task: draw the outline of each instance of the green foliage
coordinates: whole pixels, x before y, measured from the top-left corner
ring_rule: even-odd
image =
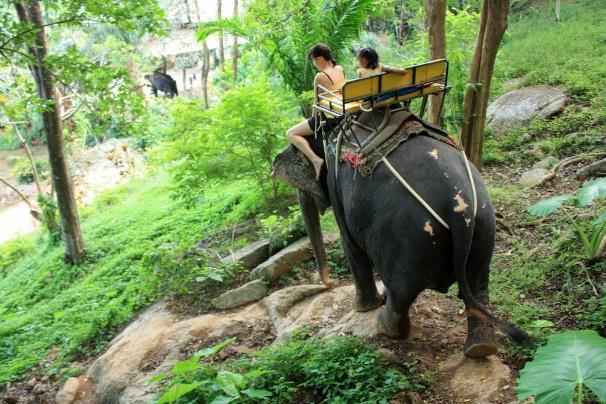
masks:
[[[278,251],[294,241],[305,236],[306,230],[300,208],[299,204],[290,206],[288,215],[282,216],[276,214],[272,214],[260,220],[261,226],[261,232],[262,236],[270,240],[270,249],[273,251]]]
[[[140,79],[129,68],[134,66],[133,59],[134,47],[131,34],[140,37],[147,33],[159,33],[164,22],[163,13],[156,0],[146,0],[138,2],[127,2],[111,1],[100,4],[94,1],[79,1],[64,0],[43,3],[43,17],[47,24],[46,35],[50,53],[44,63],[52,73],[54,82],[62,93],[63,106],[71,117],[64,125],[67,139],[83,139],[90,145],[108,138],[126,136],[139,136],[146,130],[146,122],[140,119],[144,108],[144,97],[132,89],[139,83],[132,82]],[[4,28],[0,34],[0,51],[6,60],[10,62],[10,88],[6,91],[0,79],[0,95],[7,94],[0,98],[0,116],[2,111],[13,120],[35,123],[31,136],[41,136],[39,120],[31,119],[49,106],[41,101],[31,78],[27,79],[31,62],[26,52],[38,30],[18,21],[12,6],[1,8],[0,15]],[[0,136],[0,143],[5,143],[4,136]],[[4,76],[5,71],[0,71],[0,77]]]
[[[219,366],[209,362],[201,364],[199,358],[211,356],[224,346],[226,342],[215,347],[198,352],[190,359],[176,363],[171,373],[157,377],[153,381],[168,381],[159,402],[189,402],[193,401],[219,403],[236,401],[240,403],[253,403],[262,400],[272,402],[308,401],[341,403],[352,402],[385,402],[400,390],[423,390],[427,383],[419,378],[413,364],[405,364],[409,376],[384,364],[380,361],[375,347],[356,337],[337,337],[326,340],[315,338],[307,340],[294,339],[287,343],[260,350],[250,358],[228,361]]]
[[[599,25],[606,15],[600,0],[584,0],[568,4],[562,9],[563,17],[561,24],[555,24],[552,7],[548,6],[538,7],[527,13],[520,13],[511,19],[512,30],[504,39],[502,58],[497,59],[496,73],[499,77],[506,78],[524,77],[523,84],[549,84],[566,86],[574,96],[581,96],[589,100],[594,96],[603,97],[603,81],[605,72],[603,68],[606,59],[604,34]]]
[[[11,175],[16,178],[18,184],[30,184],[34,182],[34,173],[31,165],[29,159],[24,157],[20,158],[13,159],[14,167],[11,171]],[[47,175],[49,169],[47,161],[39,159],[35,159],[34,162],[37,171],[39,175],[43,177]]]
[[[81,224],[87,244],[88,259],[84,264],[74,267],[63,263],[63,247],[55,245],[48,245],[34,235],[25,239],[3,244],[0,248],[0,339],[0,385],[16,378],[35,367],[42,373],[60,373],[71,361],[88,357],[103,350],[118,328],[132,318],[133,314],[172,288],[179,290],[178,278],[171,283],[165,282],[166,277],[150,258],[153,253],[163,254],[158,259],[161,263],[172,257],[187,255],[190,247],[207,237],[259,213],[250,201],[259,198],[257,188],[254,183],[243,181],[225,183],[220,187],[207,189],[200,203],[190,208],[170,198],[170,181],[166,175],[157,174],[107,192],[85,211]],[[227,242],[218,252],[225,253],[230,246]],[[186,277],[181,281],[186,282],[192,278],[184,271]],[[52,352],[53,361],[43,360]],[[160,248],[171,244],[175,243],[174,248]],[[196,264],[192,270],[203,267]]]
[[[295,102],[286,92],[271,87],[266,78],[260,77],[253,82],[244,83],[227,91],[219,104],[210,110],[203,111],[200,100],[178,104],[175,115],[175,126],[172,131],[174,140],[163,151],[165,161],[179,161],[172,169],[175,177],[175,195],[191,205],[197,203],[203,190],[218,180],[225,179],[250,178],[254,180],[266,199],[277,198],[281,185],[276,181],[268,177],[276,154],[286,144],[285,131],[297,119]]]
[[[268,60],[268,68],[281,76],[285,84],[297,95],[312,88],[315,71],[307,56],[312,46],[317,43],[324,43],[330,47],[339,61],[350,56],[349,45],[358,35],[362,24],[366,19],[373,6],[373,0],[345,0],[337,2],[326,0],[312,0],[304,4],[296,0],[278,2],[256,1],[252,2],[240,18],[209,22],[201,25],[198,38],[202,40],[217,31],[224,31],[244,38],[265,54]]]
[[[166,288],[181,294],[185,294],[189,291],[191,284],[195,282],[200,283],[202,287],[208,288],[232,281],[241,269],[240,263],[218,260],[219,254],[215,251],[196,247],[178,248],[176,244],[167,243],[145,254],[142,258],[144,264],[154,268],[159,282]]]
[[[525,365],[524,369],[520,370],[520,377],[517,389],[519,399],[523,400],[533,395],[536,404],[549,403],[569,403],[574,400],[576,391],[576,404],[583,404],[583,386],[587,387],[602,401],[606,401],[606,339],[602,338],[594,331],[569,331],[552,335],[545,346],[539,348],[533,360]]]
[[[0,277],[4,276],[21,258],[31,253],[36,248],[36,244],[32,238],[33,237],[26,237],[18,239],[10,240],[3,243],[0,249]]]
[[[546,216],[551,214],[563,207],[565,202],[571,201],[575,201],[577,206],[584,207],[591,205],[597,198],[606,198],[606,178],[600,178],[589,182],[578,191],[575,196],[569,195],[562,195],[553,197],[539,202],[529,207],[528,212],[535,216]],[[596,214],[594,219],[586,223],[580,223],[572,217],[568,209],[564,208],[563,210],[566,216],[573,226],[582,242],[584,249],[586,258],[591,261],[597,259],[603,253],[606,242],[606,220],[604,220],[606,211],[599,215]]]
[[[37,196],[37,200],[42,212],[42,222],[48,233],[51,243],[57,242],[61,240],[61,229],[58,223],[60,219],[56,200],[53,195],[45,193],[39,193]]]

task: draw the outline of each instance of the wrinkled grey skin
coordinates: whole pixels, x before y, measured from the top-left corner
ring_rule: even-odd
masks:
[[[471,166],[477,193],[477,216],[473,217],[473,200],[470,181],[460,152],[443,142],[424,136],[417,136],[403,143],[388,156],[388,160],[406,180],[450,226],[450,231],[442,226],[394,176],[384,164],[380,164],[371,177],[364,177],[344,162],[340,163],[336,179],[333,155],[326,159],[327,167],[323,174],[321,183],[315,182],[313,168],[299,161],[302,155],[291,146],[275,159],[273,175],[295,185],[304,196],[303,210],[309,235],[315,242],[317,264],[323,279],[327,280],[326,254],[321,239],[317,208],[313,206],[322,192],[327,192],[340,230],[342,243],[356,288],[355,310],[362,311],[374,309],[385,302],[385,306],[378,319],[379,330],[390,337],[407,338],[410,332],[409,309],[420,292],[429,288],[445,293],[455,281],[459,284],[460,295],[466,303],[468,319],[468,337],[465,347],[465,355],[475,357],[483,357],[496,352],[491,319],[495,321],[520,342],[526,338],[524,333],[493,317],[484,307],[488,302],[489,268],[495,240],[495,218],[493,208],[480,174]],[[378,293],[373,276],[373,269],[378,273],[386,289],[385,297]],[[323,156],[321,140],[308,137],[316,154]],[[306,170],[293,176],[292,172],[299,169]]]

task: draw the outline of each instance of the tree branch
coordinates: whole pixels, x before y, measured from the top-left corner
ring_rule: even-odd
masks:
[[[9,38],[0,45],[0,49],[2,49],[9,43],[19,37],[27,34],[33,32],[43,29],[48,26],[56,25],[70,22],[81,21],[87,21],[87,19],[70,18],[65,20],[58,21],[46,24],[40,27],[34,27],[30,29],[19,32],[13,36]]]

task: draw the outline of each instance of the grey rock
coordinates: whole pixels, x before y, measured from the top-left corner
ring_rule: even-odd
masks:
[[[224,293],[211,301],[214,308],[221,309],[227,309],[237,307],[254,301],[259,300],[265,296],[267,292],[267,285],[261,280],[255,280],[244,285],[238,288]]]
[[[576,171],[576,178],[579,180],[584,180],[595,177],[606,176],[606,158],[603,159],[588,165]]]
[[[90,386],[87,386],[87,379],[83,377],[72,377],[67,379],[65,383],[55,396],[55,404],[72,404],[78,400],[82,400],[87,394],[87,389],[90,389]],[[89,396],[85,402],[90,403],[97,402]]]
[[[520,185],[527,187],[531,187],[539,184],[548,172],[548,170],[540,168],[537,168],[523,173],[519,181]]]
[[[546,119],[562,111],[569,99],[561,90],[553,87],[545,86],[539,86],[535,87],[529,87],[507,93],[502,96],[495,101],[488,107],[486,122],[489,127],[490,125],[495,133],[500,133],[512,128],[529,122],[535,119]]]
[[[482,359],[475,359],[467,358],[461,353],[457,353],[450,356],[441,367],[441,371],[452,372],[453,375],[450,382],[450,386],[453,392],[459,397],[466,398],[475,403],[490,403],[495,402],[504,387],[510,384],[511,374],[510,369],[497,358],[494,356]]]
[[[248,245],[240,250],[235,251],[232,255],[226,258],[230,259],[234,262],[241,262],[244,267],[249,270],[254,268],[269,258],[270,246],[270,242],[267,238]]]
[[[276,280],[290,271],[293,267],[298,265],[313,258],[313,251],[310,240],[306,237],[295,242],[277,253],[264,262],[260,264],[250,273],[250,280],[261,279],[271,282]],[[325,244],[333,242],[339,237],[336,234],[328,233],[323,235]]]
[[[558,161],[555,157],[549,156],[536,163],[532,166],[531,170],[540,169],[550,170]]]
[[[520,136],[519,141],[519,143],[524,144],[529,142],[532,140],[532,136],[528,133],[524,133],[524,134]]]
[[[309,238],[304,238],[290,245],[277,253],[264,262],[258,265],[250,274],[250,279],[263,279],[270,282],[276,280],[291,270],[293,267],[313,258],[313,252]]]
[[[288,287],[275,292],[263,300],[263,303],[267,309],[269,317],[276,328],[280,328],[278,325],[284,318],[289,310],[299,302],[309,297],[325,291],[328,289],[326,285],[295,285],[297,286]]]

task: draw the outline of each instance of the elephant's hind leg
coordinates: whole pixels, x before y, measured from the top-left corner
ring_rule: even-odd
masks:
[[[465,356],[473,358],[483,358],[495,354],[497,349],[495,341],[494,328],[491,321],[482,313],[478,310],[467,306],[466,312],[467,314],[468,332],[467,339],[464,346],[464,352]]]
[[[392,338],[401,339],[405,339],[409,337],[411,329],[409,314],[409,310],[414,301],[421,290],[411,289],[406,291],[402,290],[395,290],[386,288],[387,298],[386,306],[378,316],[377,323],[378,332]]]
[[[495,341],[494,327],[491,320],[484,314],[477,309],[472,307],[466,301],[466,309],[468,328],[467,339],[464,346],[464,352],[465,356],[475,358],[481,358],[495,354],[497,349]],[[471,292],[478,302],[488,308],[488,301],[489,265],[493,246],[491,244],[487,246],[481,244],[474,233],[474,243],[468,261],[468,265],[466,273]]]

